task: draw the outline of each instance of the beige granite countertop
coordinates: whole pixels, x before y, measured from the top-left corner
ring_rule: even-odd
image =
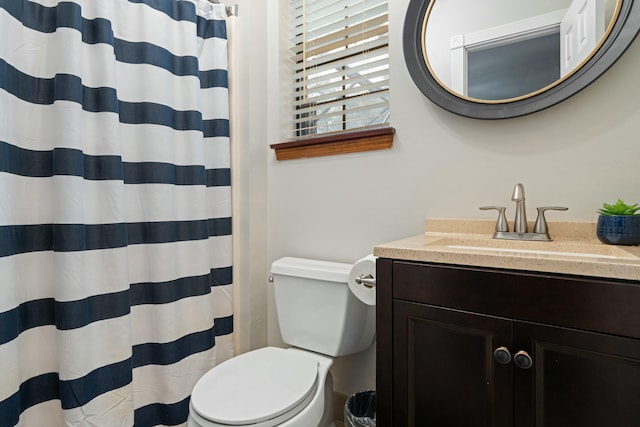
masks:
[[[619,246],[602,244],[596,237],[596,222],[563,221],[549,222],[549,229],[553,242],[536,242],[492,239],[495,221],[472,219],[449,219],[427,218],[424,234],[375,246],[374,255],[379,257],[449,264],[579,275],[596,277],[640,280],[640,246]]]

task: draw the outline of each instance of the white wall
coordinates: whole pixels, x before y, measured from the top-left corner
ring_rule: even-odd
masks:
[[[264,66],[259,67],[262,72],[254,72],[255,65],[268,63],[269,58],[265,49],[269,22],[266,11],[253,6],[251,0],[223,0],[226,5],[238,4],[239,14],[237,18],[229,18],[234,30],[229,32],[230,44],[233,48],[230,79],[232,106],[231,114],[232,158],[234,272],[234,309],[235,353],[241,353],[267,345],[268,306],[266,302],[268,297],[266,284],[268,275],[268,270],[266,217],[267,213],[267,169],[269,152],[265,130],[269,127],[268,117],[263,113],[269,93],[265,90],[269,77]],[[256,39],[256,34],[262,35]]]
[[[640,154],[640,88],[637,82],[640,47],[639,41],[602,77],[583,91],[561,104],[526,117],[497,121],[483,121],[459,117],[437,107],[422,95],[412,81],[404,64],[402,49],[402,27],[408,0],[390,0],[391,100],[391,124],[398,131],[391,150],[290,161],[277,161],[267,144],[279,142],[280,99],[278,70],[279,38],[277,15],[267,12],[267,6],[277,6],[278,0],[245,1],[241,13],[245,33],[249,50],[255,54],[242,71],[251,84],[250,106],[245,105],[250,136],[242,142],[252,154],[250,167],[255,167],[252,192],[248,195],[247,204],[256,203],[247,216],[258,232],[251,240],[257,247],[238,268],[255,269],[254,283],[238,285],[251,287],[254,299],[240,302],[241,306],[263,304],[268,264],[279,257],[288,255],[346,262],[352,262],[370,252],[375,244],[422,233],[425,217],[492,218],[494,213],[479,211],[477,206],[499,204],[507,206],[510,220],[514,212],[510,196],[515,182],[525,183],[529,215],[534,218],[535,206],[558,205],[570,207],[568,212],[549,212],[549,219],[572,219],[595,220],[597,207],[619,197],[634,203],[640,201],[638,173]],[[346,394],[375,385],[375,354],[371,349],[365,353],[339,360],[333,370],[337,391]],[[269,306],[269,343],[280,344],[274,312]],[[264,323],[250,330],[259,336],[264,332]],[[261,210],[266,197],[267,210]]]

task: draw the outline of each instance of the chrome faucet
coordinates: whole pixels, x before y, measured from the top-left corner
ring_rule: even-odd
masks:
[[[520,183],[515,185],[512,196],[512,201],[516,202],[516,208],[514,224],[514,232],[519,233],[528,233],[528,227],[526,215],[525,201],[524,186]]]
[[[514,231],[510,233],[505,214],[506,207],[497,206],[488,206],[480,207],[481,210],[486,210],[493,209],[498,210],[499,215],[496,224],[494,236],[495,239],[542,241],[551,241],[545,216],[545,211],[550,210],[558,210],[565,211],[569,208],[550,206],[537,208],[538,214],[534,227],[533,233],[528,233],[528,224],[526,214],[524,186],[520,183],[515,185],[512,196],[512,201],[516,202],[516,209],[514,223]]]

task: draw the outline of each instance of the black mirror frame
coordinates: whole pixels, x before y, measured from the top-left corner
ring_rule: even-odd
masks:
[[[600,48],[582,67],[565,80],[545,91],[524,99],[509,102],[494,104],[476,102],[456,96],[441,86],[431,74],[423,57],[422,27],[428,7],[432,0],[410,0],[403,29],[403,46],[405,61],[412,79],[425,96],[441,107],[451,112],[467,117],[479,119],[504,119],[526,115],[552,106],[576,94],[598,78],[626,51],[640,31],[640,1],[623,0],[618,18],[609,35]]]

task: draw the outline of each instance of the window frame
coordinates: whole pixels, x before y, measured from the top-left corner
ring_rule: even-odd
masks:
[[[389,126],[389,87],[388,80],[389,66],[388,43],[389,32],[388,27],[388,0],[383,0],[379,3],[386,7],[386,15],[381,15],[374,18],[379,24],[381,16],[387,17],[383,25],[386,29],[383,33],[380,54],[386,62],[382,64],[384,75],[380,89],[364,92],[364,97],[374,97],[381,92],[384,101],[383,112],[376,117],[378,122],[371,125],[366,125],[363,118],[358,119],[364,125],[350,128],[345,114],[339,112],[329,113],[341,117],[337,122],[337,126],[342,126],[342,130],[332,130],[316,133],[319,127],[313,122],[313,133],[300,132],[300,110],[296,110],[311,98],[297,98],[296,87],[307,87],[309,83],[305,81],[306,71],[296,72],[296,66],[300,70],[308,70],[309,65],[302,61],[295,63],[294,58],[301,55],[300,50],[291,50],[295,47],[290,40],[288,47],[289,56],[283,62],[283,68],[290,73],[291,88],[288,94],[290,102],[286,102],[287,117],[282,120],[283,124],[293,124],[288,126],[289,138],[283,142],[270,145],[275,150],[276,158],[280,160],[304,157],[312,157],[383,149],[392,147],[395,130]],[[335,104],[357,102],[358,98],[342,94],[348,89],[346,84],[340,91],[341,83],[333,85],[343,98],[337,97],[331,101]],[[367,71],[357,75],[366,87],[374,81],[367,78],[366,72],[376,68],[372,65]],[[344,54],[335,61],[336,65],[350,64],[351,54]],[[354,44],[345,43],[344,50],[351,52]],[[366,2],[361,0],[351,0],[354,5],[361,3],[366,6]],[[369,111],[375,111],[375,107],[366,104],[365,109]],[[336,68],[336,74],[345,73],[345,69]],[[287,1],[287,12],[291,11],[291,1]],[[365,48],[357,54],[364,56],[366,51],[372,57]],[[295,79],[303,75],[302,85]],[[366,33],[370,30],[364,26],[362,31]],[[361,59],[354,59],[351,63],[358,63]],[[315,110],[311,109],[311,116],[315,116]],[[366,16],[363,21],[373,19]],[[345,17],[345,20],[352,20],[352,17]],[[317,47],[309,47],[308,50],[317,49]],[[293,36],[293,29],[289,35]],[[347,28],[351,34],[352,29]],[[291,16],[287,13],[283,16]]]

